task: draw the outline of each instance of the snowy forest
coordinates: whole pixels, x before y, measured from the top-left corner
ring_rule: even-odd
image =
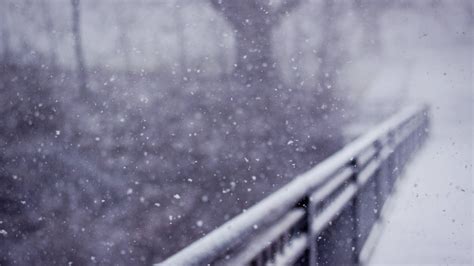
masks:
[[[369,127],[383,119],[407,102],[404,80],[410,78],[414,51],[456,43],[472,44],[473,11],[471,0],[424,0],[416,1],[394,0],[211,0],[195,1],[171,0],[0,0],[0,265],[146,265],[163,260],[253,205],[339,149]],[[395,70],[384,76],[385,84],[378,78],[389,63]]]

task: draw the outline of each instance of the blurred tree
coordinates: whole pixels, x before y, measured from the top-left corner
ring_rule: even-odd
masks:
[[[187,43],[185,32],[186,26],[185,19],[183,15],[183,6],[180,0],[177,0],[175,5],[173,8],[173,14],[174,22],[176,29],[175,31],[177,40],[179,55],[178,61],[179,61],[178,65],[179,69],[179,76],[183,78],[179,82],[187,81],[188,77],[187,76],[188,61],[187,56],[186,41]]]
[[[118,55],[122,57],[125,71],[126,75],[125,79],[126,85],[130,87],[131,83],[130,80],[133,73],[132,60],[132,47],[131,40],[129,35],[130,29],[134,22],[134,17],[125,10],[122,5],[114,5],[115,17],[117,24],[118,35],[117,46],[118,46],[116,51]]]
[[[319,65],[317,80],[318,84],[317,91],[317,95],[331,95],[331,92],[334,90],[337,80],[338,71],[341,67],[343,58],[346,56],[342,48],[341,34],[338,29],[338,25],[336,19],[340,17],[341,10],[333,0],[324,0],[322,3],[322,22],[321,20],[322,33],[321,40],[316,51],[316,55],[318,62],[318,67]],[[330,103],[327,101],[326,105]]]
[[[79,88],[80,98],[87,98],[89,93],[87,85],[87,75],[85,67],[85,61],[83,51],[80,22],[80,0],[71,0],[72,12],[72,29],[74,44],[78,75]]]
[[[56,57],[56,53],[58,49],[58,47],[56,37],[56,32],[54,28],[53,17],[52,19],[51,10],[51,6],[50,2],[49,5],[46,0],[41,0],[39,4],[41,9],[44,27],[45,31],[48,36],[50,53],[49,56],[50,56],[49,61],[50,67],[55,67],[56,65],[57,58]]]
[[[391,10],[398,9],[414,9],[417,5],[428,6],[432,5],[436,6],[440,3],[438,0],[426,1],[427,2],[421,1],[418,2],[414,1],[401,1],[379,0],[354,0],[354,8],[356,15],[357,15],[362,27],[362,55],[364,56],[369,53],[373,55],[380,55],[383,46],[381,25],[383,16]]]
[[[389,4],[385,1],[358,0],[355,0],[354,4],[354,8],[362,26],[363,35],[362,44],[363,54],[370,52],[376,54],[380,53],[381,46],[380,17],[383,15],[384,11]]]
[[[290,60],[293,83],[302,85],[301,84],[304,80],[304,74],[303,59],[305,51],[305,48],[307,45],[306,41],[308,36],[307,35],[303,28],[303,22],[305,18],[304,16],[297,16],[294,20],[292,25],[291,30],[293,34],[291,40],[294,48]]]
[[[273,55],[272,38],[272,32],[280,23],[285,16],[286,16],[302,2],[301,0],[281,0],[279,4],[275,4],[275,1],[266,0],[248,1],[218,0],[210,0],[213,7],[222,14],[229,23],[235,32],[236,42],[237,56],[233,73],[235,78],[245,84],[256,82],[268,83],[277,81],[276,68],[276,61]]]
[[[218,53],[217,58],[217,64],[219,65],[220,71],[220,78],[227,81],[229,70],[229,57],[227,51],[225,36],[226,32],[226,26],[221,23],[217,22],[217,24],[214,19],[213,21],[210,21],[216,25],[214,25],[215,29],[212,31],[216,42],[216,49]]]
[[[0,12],[0,31],[2,51],[2,58],[1,58],[3,63],[6,64],[9,62],[11,53],[10,42],[10,33],[8,16],[7,12],[9,5],[10,4],[6,1],[1,1],[0,4],[1,5]]]

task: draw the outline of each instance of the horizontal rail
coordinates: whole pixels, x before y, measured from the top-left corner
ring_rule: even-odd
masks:
[[[327,208],[314,218],[312,225],[312,230],[313,234],[317,234],[324,230],[326,226],[329,226],[329,223],[345,208],[347,203],[356,195],[358,189],[355,184],[350,184],[331,204],[331,208]]]
[[[221,261],[222,264],[234,261],[239,255],[256,265],[280,261],[284,259],[285,250],[289,250],[296,245],[296,239],[307,238],[304,248],[309,249],[311,258],[306,258],[306,262],[317,260],[321,250],[316,256],[316,249],[324,250],[316,244],[315,237],[334,227],[331,220],[337,220],[339,215],[345,214],[350,206],[352,220],[357,220],[354,215],[359,215],[357,206],[363,198],[362,191],[374,194],[378,202],[363,202],[369,204],[383,204],[384,195],[390,192],[390,186],[396,173],[403,167],[402,162],[414,151],[416,146],[425,138],[429,121],[428,106],[413,106],[402,110],[366,134],[360,137],[307,172],[297,177],[291,182],[210,233],[158,265],[205,265]],[[367,226],[356,221],[353,226],[356,231]],[[305,217],[294,220],[287,218],[296,213]],[[256,240],[254,236],[270,237],[269,241]],[[305,221],[302,226],[296,222],[301,219]],[[251,245],[253,252],[245,252]],[[284,224],[288,219],[293,222]],[[286,226],[276,226],[282,223]],[[354,239],[355,244],[360,240]],[[288,237],[282,238],[285,233]],[[352,262],[357,263],[356,258]]]
[[[267,248],[277,239],[282,236],[282,232],[286,232],[299,221],[304,217],[304,211],[300,207],[291,211],[287,214],[276,224],[269,229],[260,234],[259,234],[254,237],[255,241],[245,246],[245,248],[226,263],[230,265],[243,265],[250,262],[262,251]]]
[[[267,264],[271,265],[293,265],[298,259],[302,253],[303,253],[307,246],[308,239],[307,235],[303,234],[292,241],[290,245],[289,245],[284,249],[282,253],[277,255],[273,263],[271,262]]]

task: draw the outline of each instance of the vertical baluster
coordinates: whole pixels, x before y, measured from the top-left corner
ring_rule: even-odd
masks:
[[[310,208],[311,204],[309,196],[305,196],[301,201],[297,203],[296,207],[298,208],[302,208],[305,212],[304,211],[304,216],[301,220],[300,225],[295,228],[296,230],[292,235],[291,237],[299,236],[302,232],[303,233],[309,236],[310,234],[310,227],[312,220],[312,218],[310,214]],[[297,262],[298,265],[306,265],[310,263],[311,257],[310,247],[308,247],[301,257]],[[311,242],[311,239],[307,240]]]
[[[261,253],[259,257],[260,257],[259,264],[260,265],[266,265],[266,264],[268,261],[268,257],[267,248],[265,248]]]
[[[386,180],[388,187],[388,192],[391,193],[392,191],[395,179],[396,163],[396,148],[397,150],[395,136],[393,132],[388,133],[388,143],[391,150],[389,156],[387,160],[388,167],[388,171],[387,175]]]
[[[312,229],[313,220],[317,217],[320,207],[321,209],[320,202],[317,202],[313,201],[310,197],[308,210],[309,236],[309,265],[320,265],[318,258],[318,240],[319,234],[315,234]]]
[[[317,235],[312,235],[312,241],[314,241],[311,246],[312,257],[313,257],[310,265],[353,265],[357,259],[354,248],[356,245],[356,238],[358,237],[357,220],[356,200],[351,200],[335,219],[321,232]],[[349,181],[351,183],[356,182],[357,177],[355,160],[349,164],[348,167],[354,167],[353,175]],[[321,205],[316,205],[316,213]]]
[[[284,235],[288,234],[286,233],[285,233],[279,237],[277,241],[277,252],[281,254],[282,252],[283,254],[284,246]]]
[[[375,175],[373,178],[374,182],[375,198],[375,204],[377,212],[376,214],[376,218],[379,218],[380,214],[380,211],[383,204],[383,188],[382,184],[384,171],[385,162],[381,161],[379,167],[374,175]],[[383,148],[383,146],[380,140],[376,140],[374,143],[374,146],[376,150],[374,157],[376,160],[379,159]]]
[[[270,262],[272,261],[274,253],[273,254],[272,246],[270,243],[264,251],[266,255],[265,256],[265,262],[264,260],[265,265]]]
[[[352,244],[351,251],[352,261],[354,265],[359,265],[359,256],[358,258],[359,250],[359,242],[360,228],[359,209],[358,211],[359,205],[359,195],[357,194],[352,201],[351,212],[353,225]],[[353,169],[353,174],[351,180],[351,182],[357,183],[358,176],[360,171],[357,158],[352,158],[350,164]]]

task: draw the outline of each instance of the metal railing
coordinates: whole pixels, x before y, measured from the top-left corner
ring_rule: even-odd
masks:
[[[360,264],[359,256],[373,226],[380,218],[381,209],[392,190],[395,181],[412,155],[426,139],[429,125],[429,108],[425,106],[415,106],[406,108],[347,146],[252,207],[159,264],[176,266],[183,265],[311,265],[351,265]]]

